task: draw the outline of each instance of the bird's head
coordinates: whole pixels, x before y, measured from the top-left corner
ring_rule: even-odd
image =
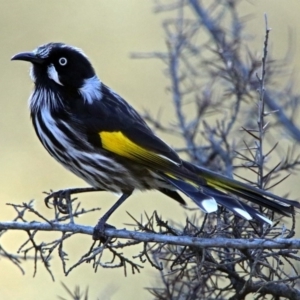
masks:
[[[31,76],[32,80],[38,85],[52,86],[55,85],[78,89],[82,88],[87,80],[95,77],[95,72],[86,55],[80,49],[61,43],[49,43],[39,47],[31,52],[22,52],[12,57],[12,60],[22,60],[32,63]]]

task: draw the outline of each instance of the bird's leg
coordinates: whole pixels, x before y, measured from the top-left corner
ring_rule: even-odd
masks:
[[[67,214],[69,213],[68,205],[71,200],[71,195],[76,194],[87,192],[99,191],[103,191],[104,190],[92,187],[89,187],[85,188],[72,188],[68,189],[60,190],[54,192],[46,193],[49,195],[43,200],[45,201],[45,205],[49,208],[49,203],[52,198],[53,200],[53,205],[55,205],[58,209],[60,213]],[[68,203],[64,203],[64,199],[66,202]]]
[[[99,240],[103,242],[105,242],[107,239],[105,235],[105,229],[108,228],[116,228],[108,224],[105,223],[112,214],[132,193],[132,190],[131,192],[123,193],[122,195],[114,204],[99,220],[97,224],[94,228],[93,235],[93,239],[95,240]]]

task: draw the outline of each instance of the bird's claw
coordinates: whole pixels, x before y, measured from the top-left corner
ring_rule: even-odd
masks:
[[[52,192],[54,191],[50,191],[50,193],[45,193],[49,195],[44,199],[45,204],[49,209],[50,207],[50,202],[53,198],[53,203],[52,201],[53,206],[57,207],[58,211],[63,214],[68,214],[69,212],[68,202],[72,199],[70,199],[70,194],[68,190],[59,190],[59,191]]]
[[[115,229],[115,227],[111,225],[104,223],[106,222],[101,220],[101,218],[95,227],[94,226],[93,235],[93,239],[96,240],[100,240],[100,242],[104,243],[111,242],[110,240],[111,238],[106,236],[105,234],[105,230],[108,229]]]

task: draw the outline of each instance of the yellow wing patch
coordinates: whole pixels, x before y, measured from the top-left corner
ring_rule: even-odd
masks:
[[[125,136],[122,132],[118,131],[110,132],[106,132],[104,131],[99,133],[101,140],[102,146],[104,149],[126,158],[130,159],[134,161],[153,166],[153,164],[159,167],[167,167],[171,165],[178,164],[169,158],[146,149],[138,145]]]

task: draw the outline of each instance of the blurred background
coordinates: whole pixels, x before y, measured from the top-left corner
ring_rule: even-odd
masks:
[[[165,123],[174,122],[174,116],[169,112],[170,96],[166,90],[169,80],[163,75],[164,65],[158,60],[135,60],[130,58],[131,52],[141,52],[162,51],[166,48],[164,34],[161,24],[166,15],[152,12],[156,1],[124,0],[92,0],[88,1],[60,0],[45,1],[33,0],[18,0],[8,1],[0,0],[0,34],[1,42],[0,61],[1,69],[0,78],[1,102],[0,135],[0,179],[1,185],[0,194],[1,204],[0,221],[10,220],[16,215],[11,207],[7,207],[5,203],[20,203],[35,199],[35,207],[47,217],[51,217],[53,212],[44,206],[42,191],[84,186],[86,184],[64,169],[48,155],[36,137],[30,121],[27,100],[31,92],[32,84],[28,75],[29,64],[20,62],[10,62],[11,56],[19,52],[31,50],[42,44],[52,41],[58,41],[68,43],[83,49],[90,58],[100,78],[126,99],[139,111],[146,109],[155,116],[160,109]],[[67,294],[61,285],[63,281],[72,291],[76,284],[84,288],[89,286],[90,299],[151,299],[151,295],[144,289],[156,283],[155,270],[146,265],[141,274],[132,275],[129,269],[126,279],[122,269],[99,269],[96,274],[88,263],[76,269],[66,278],[63,273],[61,263],[55,256],[51,262],[55,283],[40,263],[36,275],[33,279],[34,268],[32,260],[24,263],[24,276],[17,267],[5,260],[0,260],[0,299],[57,299],[57,294],[67,298]],[[299,55],[300,23],[299,18],[300,2],[295,0],[284,3],[280,0],[265,1],[253,0],[241,2],[240,9],[242,15],[248,16],[246,25],[247,31],[255,37],[255,43],[251,42],[251,46],[261,53],[264,36],[264,12],[268,15],[269,25],[272,29],[270,48],[273,58],[282,59],[292,48],[295,80],[299,79],[300,60]],[[186,212],[177,205],[158,193],[153,192],[145,194],[136,193],[112,216],[110,223],[120,228],[131,221],[126,211],[138,218],[145,211],[152,213],[155,208],[166,219],[172,219],[180,223],[185,221]],[[100,206],[105,212],[116,198],[107,192],[95,195],[80,196],[85,207]],[[72,241],[68,246],[71,260],[75,261],[90,248],[91,240],[85,237],[80,242]],[[2,243],[8,251],[16,251],[26,237],[25,233],[15,232],[5,235]],[[94,226],[102,212],[97,212],[77,220],[82,224]],[[297,179],[295,175],[289,181],[292,197],[296,198],[300,191],[297,185]],[[175,139],[169,136],[162,136],[171,144],[177,143]],[[46,236],[51,233],[42,233]]]

